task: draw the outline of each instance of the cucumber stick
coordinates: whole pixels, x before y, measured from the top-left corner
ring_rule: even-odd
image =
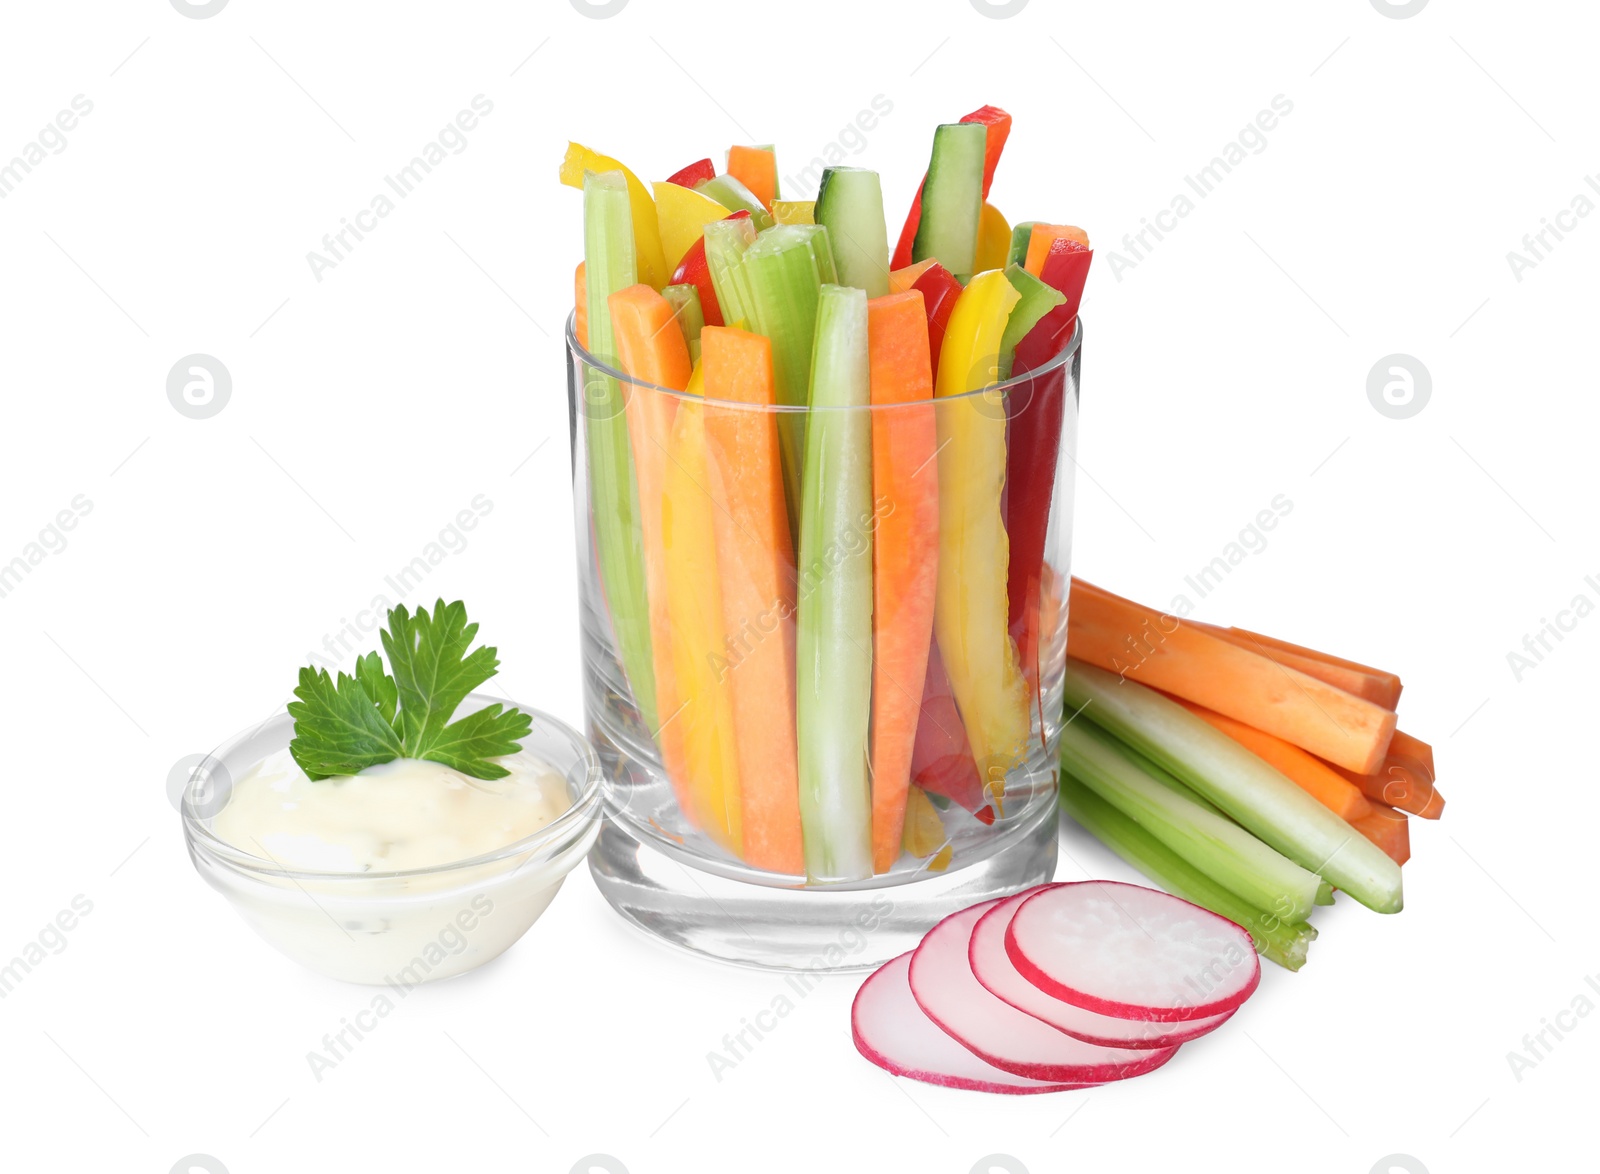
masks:
[[[776,226],[759,235],[742,260],[742,289],[746,297],[751,329],[771,340],[776,398],[778,404],[805,407],[810,390],[812,361],[821,283],[816,252],[827,252],[827,242],[814,234],[827,231],[813,226]],[[783,481],[790,510],[791,536],[798,531],[798,507],[801,500],[805,429],[804,413],[780,413],[778,424]]]
[[[851,167],[829,167],[824,171],[815,206],[815,222],[827,227],[840,284],[865,290],[871,299],[889,294],[889,250],[880,181],[877,171]]]
[[[584,373],[583,403],[590,478],[590,502],[597,562],[619,654],[642,719],[653,736],[657,729],[656,694],[644,566],[640,536],[640,512],[622,389],[615,380],[590,369]],[[609,296],[638,282],[628,184],[622,172],[586,173],[583,184],[586,291],[589,351],[608,365],[617,367],[616,347],[608,303]]]
[[[1038,222],[1026,221],[1012,226],[1010,245],[1006,265],[1024,266],[1034,226]]]
[[[1376,912],[1395,913],[1404,906],[1400,867],[1351,826],[1270,765],[1175,702],[1142,685],[1069,658],[1065,682],[1065,704],[1172,773],[1273,848]]]
[[[1252,906],[1193,866],[1064,770],[1060,787],[1060,803],[1066,813],[1129,864],[1174,895],[1235,922],[1250,933],[1260,955],[1295,972],[1305,965],[1309,944],[1319,935],[1309,923],[1292,924]]]
[[[921,218],[912,246],[912,262],[934,258],[954,275],[971,275],[975,271],[979,227],[983,202],[983,179],[988,129],[981,123],[942,124],[936,129],[931,158],[922,191]]]
[[[1315,905],[1321,879],[1278,853],[1230,820],[1187,799],[1142,771],[1111,737],[1084,720],[1068,723],[1061,732],[1062,767],[1172,850],[1257,909],[1267,910],[1290,922],[1305,922]]]
[[[830,284],[821,287],[809,401],[814,411],[807,427],[796,624],[798,769],[804,856],[809,881],[840,882],[869,878],[873,873],[868,739],[872,672],[872,535],[862,524],[873,517],[867,295],[861,290]]]
[[[1002,337],[997,378],[1003,382],[1011,377],[1017,346],[1048,312],[1066,301],[1065,295],[1029,272],[1019,264],[1008,264],[1004,271],[1007,279],[1018,292],[1020,299],[1009,315]]]

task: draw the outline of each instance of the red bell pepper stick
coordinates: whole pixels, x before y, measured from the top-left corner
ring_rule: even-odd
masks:
[[[1037,698],[1041,591],[1045,546],[1064,416],[1066,370],[1059,367],[1033,380],[1026,393],[1014,391],[1007,403],[1018,406],[1008,425],[1006,525],[1011,547],[1008,574],[1008,616],[1010,633],[1017,642],[1024,675]],[[1063,294],[1067,301],[1051,310],[1018,345],[1014,373],[1020,376],[1044,366],[1070,342],[1093,251],[1076,241],[1064,238],[1053,243],[1040,278]]]
[[[987,129],[984,175],[982,189],[983,200],[987,199],[997,166],[1012,125],[1012,115],[997,107],[985,106],[959,119],[964,123],[983,123]],[[890,264],[892,269],[904,268],[912,263],[912,246],[920,224],[922,187],[920,182]]]
[[[710,158],[705,158],[688,165],[669,177],[667,182],[692,189],[704,182],[715,177],[715,166]]]
[[[957,300],[963,288],[953,275],[936,261],[913,283],[912,288],[922,292],[929,325],[930,354],[933,378],[937,377],[940,352],[947,325]]]
[[[986,823],[993,823],[994,813],[977,768],[959,711],[935,639],[930,650],[912,757],[912,781],[924,790],[947,798]]]
[[[671,277],[670,284],[693,284],[698,291],[705,325],[719,327],[725,326],[720,306],[717,301],[705,251],[704,237],[702,236],[691,245]],[[723,219],[747,218],[751,215],[748,211],[741,210]]]

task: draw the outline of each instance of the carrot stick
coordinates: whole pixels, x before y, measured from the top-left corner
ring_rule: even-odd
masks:
[[[756,406],[756,410],[705,404],[705,427],[715,504],[713,518],[727,650],[717,669],[729,680],[739,770],[744,859],[756,867],[795,875],[804,871],[797,776],[794,616],[795,572],[780,465],[775,415],[758,409],[776,403],[771,340],[733,327],[706,327],[701,334],[705,393],[709,401],[733,401]]]
[[[900,269],[892,270],[889,275],[890,293],[901,293],[912,288],[916,283],[930,268],[939,263],[933,258],[927,258]]]
[[[1432,777],[1415,759],[1390,754],[1378,771],[1365,774],[1350,771],[1336,765],[1336,769],[1365,794],[1368,798],[1427,819],[1439,819],[1446,804]]]
[[[725,652],[720,578],[717,567],[713,514],[717,511],[709,492],[710,470],[707,458],[704,406],[697,402],[682,402],[674,417],[661,500],[664,543],[667,555],[667,593],[674,669],[682,710],[670,724],[681,724],[691,802],[684,807],[691,821],[736,856],[743,850],[737,755],[734,739],[731,682],[717,671],[713,658]],[[698,396],[703,382],[697,369],[687,390]]]
[[[993,823],[995,813],[975,763],[960,714],[935,640],[931,642],[912,759],[912,781],[925,791],[948,798],[986,823]]]
[[[872,415],[874,508],[879,517],[873,549],[874,641],[871,736],[874,872],[887,872],[899,855],[918,719],[932,634],[939,545],[938,512],[937,430],[931,402],[933,390],[927,326],[922,293],[912,289],[868,301],[869,362]],[[927,407],[882,407],[928,401]]]
[[[1340,817],[1352,822],[1371,813],[1372,806],[1358,788],[1322,761],[1285,741],[1193,703],[1177,699],[1186,708],[1275,768]]]
[[[778,187],[775,154],[774,150],[748,146],[732,146],[728,151],[727,173],[737,179],[755,195],[769,212]]]
[[[1069,610],[1069,655],[1109,671],[1194,702],[1279,737],[1330,762],[1364,774],[1377,771],[1384,760],[1395,728],[1395,713],[1154,610],[1101,592],[1074,587]]]
[[[1421,765],[1429,779],[1436,779],[1436,769],[1431,745],[1402,731],[1397,729],[1390,747],[1389,756],[1412,759]]]
[[[1401,692],[1401,681],[1397,675],[1240,628],[1213,630],[1220,638],[1261,653],[1278,662],[1391,710],[1396,708]]]
[[[1354,828],[1393,859],[1397,865],[1404,865],[1411,856],[1408,819],[1405,813],[1382,804],[1372,804],[1373,809],[1370,814],[1350,821]]]
[[[625,389],[627,423],[640,503],[640,543],[642,547],[660,729],[653,732],[660,747],[663,766],[678,793],[680,805],[688,810],[689,776],[683,742],[683,727],[671,719],[683,703],[674,666],[668,596],[668,554],[665,544],[661,507],[665,485],[667,454],[677,403],[673,397],[635,385]],[[643,283],[620,290],[607,300],[620,367],[627,375],[642,382],[679,391],[688,385],[692,370],[683,333],[676,328],[673,307],[662,295]]]
[[[576,268],[574,277],[575,295],[575,333],[577,340],[582,347],[588,349],[588,321],[585,262],[579,262]]]

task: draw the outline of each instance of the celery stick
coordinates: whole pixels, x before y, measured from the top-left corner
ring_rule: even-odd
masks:
[[[703,228],[707,263],[724,323],[729,326],[748,325],[750,316],[748,294],[741,265],[744,254],[756,240],[756,230],[751,220],[746,218],[729,219],[709,223]]]
[[[1261,956],[1295,972],[1305,964],[1309,943],[1319,935],[1309,923],[1292,924],[1251,906],[1198,870],[1077,780],[1063,773],[1060,784],[1060,805],[1073,819],[1137,870],[1174,895],[1231,920],[1249,932]]]
[[[1048,312],[1066,301],[1065,295],[1047,284],[1018,264],[1008,264],[1005,270],[1006,277],[1019,294],[1020,299],[1009,315],[1002,338],[998,367],[1000,380],[1005,381],[1011,377],[1017,346]]]
[[[585,372],[584,406],[594,540],[603,589],[623,666],[642,720],[653,735],[657,727],[656,694],[644,566],[639,538],[639,506],[622,390],[614,379],[591,370]],[[608,301],[611,294],[636,283],[637,273],[630,199],[625,177],[620,171],[584,175],[584,227],[589,351],[611,367],[618,364]]]
[[[837,283],[865,290],[870,298],[885,296],[889,291],[889,249],[879,174],[872,170],[842,166],[827,168],[823,173],[815,207],[816,222],[827,227],[839,276]]]
[[[1361,834],[1277,770],[1182,707],[1146,687],[1069,658],[1065,684],[1065,704],[1176,775],[1267,844],[1377,912],[1394,913],[1404,907],[1400,867]]]
[[[750,212],[752,222],[758,232],[772,226],[773,219],[759,199],[748,187],[731,175],[723,174],[701,183],[695,190],[735,212],[743,210]]]
[[[1026,221],[1013,226],[1010,246],[1008,251],[1007,266],[1015,265],[1024,266],[1033,228],[1036,222]]]
[[[840,284],[833,254],[830,235],[825,226],[815,223],[792,226],[805,234],[810,243],[816,261],[821,282],[828,284]]]
[[[1289,922],[1305,922],[1315,904],[1320,878],[1290,861],[1228,819],[1198,806],[1142,772],[1109,736],[1082,720],[1069,723],[1061,733],[1061,753],[1063,768],[1191,864],[1256,908],[1270,910]]]
[[[666,285],[661,291],[664,298],[673,306],[675,318],[684,334],[692,362],[698,363],[701,351],[700,336],[705,324],[703,309],[700,299],[698,287],[692,284]]]
[[[986,127],[980,123],[956,123],[937,126],[930,162],[922,191],[921,218],[913,243],[912,261],[935,258],[954,275],[974,274],[978,232],[983,201],[982,187],[987,139]]]
[[[868,774],[872,663],[872,535],[862,524],[872,518],[872,465],[866,294],[862,291],[828,283],[821,288],[809,401],[814,411],[807,430],[796,627],[798,768],[804,855],[809,880],[823,883],[864,879],[872,876],[870,779]]]
[[[805,407],[811,384],[811,368],[821,282],[813,244],[826,251],[826,240],[817,241],[815,226],[777,226],[760,234],[743,257],[741,288],[746,292],[751,329],[771,339],[776,397],[778,404]],[[781,413],[778,422],[781,461],[792,535],[798,532],[806,422],[803,413]]]

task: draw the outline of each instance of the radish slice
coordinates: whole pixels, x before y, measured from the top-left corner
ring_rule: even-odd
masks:
[[[1255,990],[1260,978],[1259,961],[1248,934],[1236,924],[1176,897],[1139,886],[1115,882],[1091,881],[1056,885],[1033,894],[1018,906],[1004,935],[1005,950],[1018,971],[1035,986],[1058,999],[1107,1016],[1169,1023],[1208,1018],[1237,1008]]]
[[[1207,1034],[1232,1016],[1232,1011],[1175,1025],[1119,1018],[1090,1011],[1052,997],[1028,981],[1010,960],[1005,948],[1005,932],[1018,906],[1028,897],[1048,886],[1039,886],[1000,902],[981,916],[973,930],[969,948],[969,962],[976,978],[989,992],[1014,1007],[1073,1037],[1108,1048],[1145,1049],[1175,1046]]]
[[[856,995],[852,1009],[852,1034],[857,1048],[866,1059],[892,1074],[946,1087],[1006,1094],[1026,1094],[1060,1091],[1084,1086],[1078,1084],[1040,1081],[1014,1075],[987,1064],[939,1029],[920,1009],[911,994],[907,973],[912,955],[908,952],[886,963],[866,979]]]
[[[1009,1073],[1045,1081],[1103,1082],[1139,1075],[1162,1065],[1177,1051],[1175,1047],[1141,1051],[1096,1046],[1061,1032],[994,996],[978,982],[967,959],[972,931],[980,917],[1004,898],[980,904],[946,918],[929,931],[910,959],[909,978],[912,995],[929,1019],[983,1060]]]

